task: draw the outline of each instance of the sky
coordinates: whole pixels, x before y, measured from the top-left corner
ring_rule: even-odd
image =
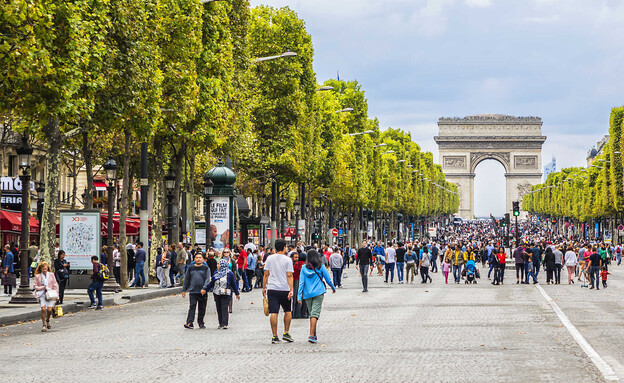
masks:
[[[251,0],[252,6],[263,4],[279,7],[288,6],[304,20],[315,49],[314,67],[320,84],[327,78],[356,79],[365,91],[369,106],[369,116],[378,118],[382,128],[399,128],[410,133],[414,141],[438,158],[437,147],[433,139],[437,132],[437,122],[440,117],[461,117],[484,113],[497,113],[518,116],[540,116],[543,121],[542,134],[548,137],[542,151],[542,167],[556,157],[558,168],[584,165],[587,152],[608,132],[610,108],[624,105],[624,50],[620,47],[624,32],[624,0],[292,0]],[[492,160],[481,163],[476,169],[475,210],[476,216],[503,215],[505,206],[504,172],[501,165]]]

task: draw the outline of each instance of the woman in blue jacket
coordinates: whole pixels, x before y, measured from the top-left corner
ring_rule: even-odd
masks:
[[[324,295],[327,291],[325,283],[329,284],[334,294],[337,291],[326,268],[322,266],[321,256],[316,250],[312,249],[307,252],[307,262],[306,266],[301,268],[297,298],[300,305],[304,299],[308,308],[310,317],[310,335],[307,342],[313,343],[317,343],[316,328],[318,319],[321,311]]]

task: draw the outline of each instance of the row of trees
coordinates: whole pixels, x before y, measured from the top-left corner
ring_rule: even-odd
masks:
[[[194,211],[194,198],[201,197],[202,174],[221,157],[231,157],[238,176],[237,188],[262,206],[270,202],[271,182],[277,182],[290,207],[298,197],[297,185],[307,184],[311,209],[317,196],[325,195],[339,206],[369,208],[386,212],[397,211],[411,215],[432,215],[455,212],[458,202],[455,187],[445,182],[440,166],[434,164],[430,153],[423,153],[406,132],[390,129],[381,133],[377,119],[369,119],[365,94],[357,82],[330,80],[321,85],[334,87],[322,93],[313,69],[313,45],[302,20],[289,8],[250,7],[247,0],[230,0],[202,4],[197,0],[90,0],[50,1],[15,0],[0,4],[0,113],[3,123],[46,149],[44,210],[41,227],[41,258],[48,261],[53,253],[57,215],[59,170],[65,156],[76,166],[85,168],[88,178],[84,207],[92,206],[93,171],[111,154],[121,165],[119,176],[123,179],[119,207],[122,223],[129,212],[131,194],[139,175],[140,143],[149,142],[150,184],[154,194],[153,222],[162,222],[165,197],[164,176],[167,171],[177,176],[174,203],[180,205],[181,193],[185,193],[189,211]],[[277,55],[290,50],[297,55],[259,62],[253,58]],[[125,275],[125,225],[121,225],[122,275]],[[160,225],[153,225],[152,245],[162,244]],[[346,108],[353,108],[352,112],[336,113]],[[354,136],[348,134],[370,132]]]
[[[624,107],[618,107],[611,110],[609,133],[609,140],[603,147],[600,153],[595,159],[592,165],[587,168],[571,167],[549,175],[543,184],[533,186],[530,192],[523,198],[523,208],[529,212],[554,217],[570,217],[580,222],[600,217],[613,217],[624,212],[623,151],[624,140],[622,139],[624,118]]]

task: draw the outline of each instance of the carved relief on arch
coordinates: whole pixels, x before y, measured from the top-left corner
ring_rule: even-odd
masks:
[[[501,163],[504,167],[506,172],[509,172],[511,168],[510,163],[510,153],[486,152],[471,152],[470,171],[474,173],[476,166],[481,162],[488,159],[492,159],[496,160]]]

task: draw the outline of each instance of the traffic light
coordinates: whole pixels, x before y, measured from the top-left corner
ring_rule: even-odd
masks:
[[[505,213],[505,218],[504,218],[506,222],[506,226],[507,224],[509,227],[510,223],[510,215],[509,213]]]
[[[514,201],[513,204],[513,215],[517,217],[518,216],[520,215],[520,210],[519,203],[518,201]]]

